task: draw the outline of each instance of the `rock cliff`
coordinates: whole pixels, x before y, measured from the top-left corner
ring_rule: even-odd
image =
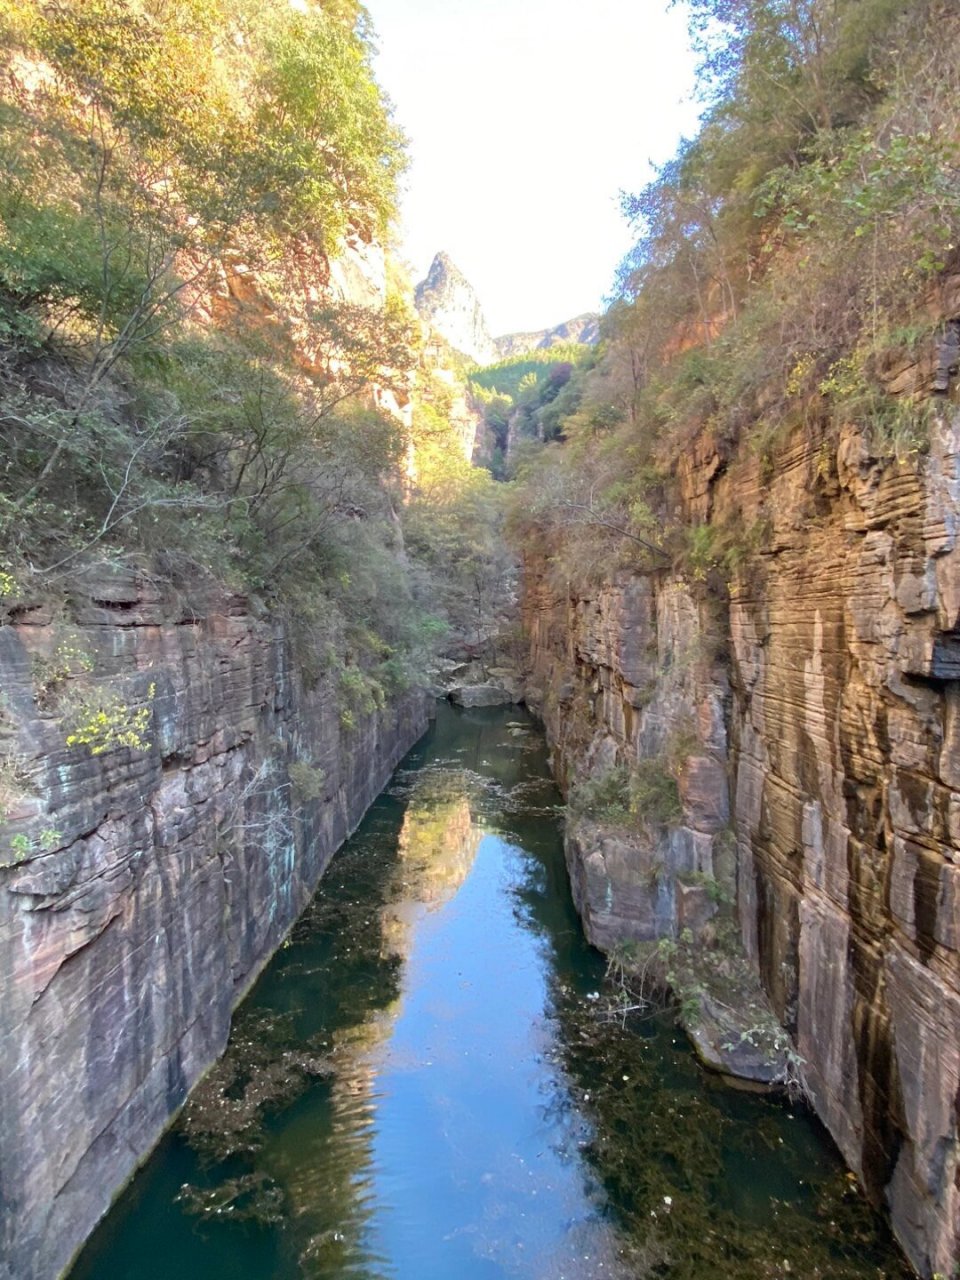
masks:
[[[416,286],[415,295],[416,307],[421,319],[457,351],[482,365],[493,363],[498,357],[497,347],[489,333],[479,300],[472,286],[446,253],[440,252],[435,256],[425,279]]]
[[[599,339],[599,317],[593,313],[585,313],[548,329],[508,334],[497,338],[491,337],[478,296],[470,283],[445,252],[439,252],[435,256],[425,279],[415,287],[416,310],[423,321],[454,349],[482,366],[513,356],[566,343],[596,344]]]
[[[852,424],[833,437],[799,426],[772,460],[704,431],[678,465],[683,508],[691,520],[716,522],[760,546],[718,589],[672,570],[620,575],[596,589],[568,590],[550,576],[544,555],[528,555],[524,609],[531,650],[531,700],[541,708],[563,784],[611,766],[673,758],[682,812],[625,849],[591,833],[571,850],[572,873],[587,927],[602,946],[624,938],[676,937],[684,925],[688,896],[705,875],[733,885],[742,943],[779,1017],[794,1039],[810,1099],[873,1200],[889,1207],[893,1228],[919,1272],[952,1274],[960,1251],[960,773],[957,768],[960,727],[960,416],[948,402],[937,415],[927,455],[882,456]]]
[[[2,786],[6,815],[0,871],[0,1000],[5,1048],[0,1069],[0,1275],[5,1280],[49,1280],[58,1275],[226,1042],[231,1012],[306,903],[330,857],[386,782],[393,767],[426,727],[427,702],[415,693],[372,713],[345,714],[336,673],[304,678],[285,631],[240,596],[173,599],[134,574],[89,573],[74,599],[75,624],[67,631],[43,605],[22,610],[0,629],[3,735],[16,743]],[[140,737],[143,749],[115,742],[100,753],[66,747],[62,720],[63,700],[90,678],[115,691],[118,722]]]
[[[501,359],[539,349],[547,349],[561,344],[576,343],[594,346],[599,340],[599,317],[594,313],[584,313],[549,329],[504,335],[494,339]]]

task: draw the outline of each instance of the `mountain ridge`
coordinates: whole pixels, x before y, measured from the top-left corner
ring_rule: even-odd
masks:
[[[479,298],[471,283],[446,252],[438,251],[426,276],[415,288],[416,309],[422,320],[458,351],[482,365],[495,363],[499,360],[564,343],[577,342],[593,345],[599,340],[599,315],[586,312],[546,329],[510,333],[496,337],[491,335]]]

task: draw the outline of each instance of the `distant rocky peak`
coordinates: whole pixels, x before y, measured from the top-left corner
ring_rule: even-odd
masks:
[[[435,255],[425,279],[417,288],[418,295],[423,291],[441,292],[448,289],[461,290],[465,293],[474,294],[471,284],[446,252],[440,251]]]
[[[594,313],[585,313],[549,329],[509,334],[496,338],[491,337],[477,294],[470,283],[446,252],[437,252],[425,279],[416,286],[415,295],[416,307],[421,319],[455,349],[483,366],[503,359],[565,343],[595,344],[599,339],[599,316]]]
[[[452,347],[483,365],[494,362],[498,357],[498,349],[489,332],[477,295],[467,279],[446,253],[440,252],[435,256],[425,279],[418,284],[415,291],[416,308],[421,318],[442,336]]]

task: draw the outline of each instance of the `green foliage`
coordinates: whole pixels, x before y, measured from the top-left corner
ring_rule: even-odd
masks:
[[[615,766],[577,783],[571,794],[570,804],[573,811],[599,821],[625,825],[633,819],[651,825],[665,825],[680,819],[682,811],[675,773],[665,757],[646,757],[629,766]]]
[[[32,838],[23,832],[17,832],[9,839],[9,847],[12,857],[9,862],[0,862],[0,866],[5,865],[13,865],[28,860],[46,852],[56,849],[62,838],[62,833],[56,829],[46,828],[41,830],[36,837]]]
[[[353,0],[294,6],[283,0],[62,0],[43,7],[30,0],[0,0],[0,161],[0,532],[4,545],[0,601],[24,593],[65,594],[75,572],[93,559],[129,566],[188,595],[216,584],[263,599],[288,623],[305,686],[327,681],[339,695],[344,723],[356,724],[392,694],[419,681],[450,621],[434,595],[453,551],[417,564],[404,546],[397,517],[404,500],[403,471],[416,441],[380,403],[406,400],[420,352],[417,327],[394,268],[384,306],[337,302],[322,287],[342,243],[385,239],[404,162],[403,142],[371,73],[372,35],[366,10]],[[69,744],[97,754],[117,746],[146,749],[149,711],[90,683],[87,659],[62,647],[36,663],[37,698],[43,709],[63,715]],[[439,440],[452,432],[439,400],[433,422]],[[472,485],[468,467],[454,478],[454,489]],[[476,559],[491,553],[484,535]]]
[[[641,759],[635,766],[632,774],[630,787],[631,809],[641,820],[660,826],[678,820],[683,815],[676,777],[664,760],[656,757]]]
[[[929,429],[933,411],[929,401],[920,402],[908,397],[893,397],[886,393],[878,376],[874,353],[868,348],[860,347],[848,356],[834,362],[817,386],[837,423],[853,422],[863,426],[872,445],[880,455],[891,454],[898,458],[925,452],[929,442]]]
[[[529,389],[539,385],[555,366],[566,363],[576,366],[590,357],[592,348],[583,344],[565,343],[512,356],[489,366],[469,371],[469,385],[483,392],[490,392],[506,398],[511,402],[517,400],[522,385]]]
[[[630,771],[622,766],[614,766],[600,773],[580,780],[572,790],[569,803],[573,811],[599,821],[625,823],[631,815]]]
[[[719,906],[733,906],[733,899],[728,889],[724,886],[712,875],[700,872],[692,872],[677,878],[685,884],[703,888],[711,902]]]
[[[416,472],[402,515],[405,543],[417,561],[420,593],[433,604],[423,623],[435,639],[446,635],[470,647],[479,656],[494,658],[492,637],[496,631],[496,619],[513,581],[514,561],[503,537],[505,486],[496,483],[488,471],[472,465],[466,458],[461,438],[428,406],[419,407],[414,418]]]
[[[718,563],[718,554],[717,550],[718,532],[715,526],[708,524],[690,524],[684,530],[686,542],[684,564],[693,582],[703,582],[708,574]]]
[[[565,390],[540,438],[565,442],[559,458],[547,450],[527,464],[516,503],[519,537],[544,537],[555,578],[586,577],[621,566],[657,568],[658,556],[640,556],[638,538],[662,548],[698,582],[762,551],[762,540],[700,522],[683,530],[677,483],[698,435],[728,458],[739,439],[761,459],[761,482],[770,481],[781,445],[798,429],[828,455],[840,424],[862,428],[876,454],[914,463],[926,446],[933,409],[915,395],[891,394],[892,374],[914,356],[922,367],[933,335],[925,311],[942,273],[960,262],[960,151],[956,142],[960,93],[960,13],[928,0],[906,6],[891,0],[692,0],[689,11],[703,61],[709,106],[701,129],[642,191],[623,199],[637,237],[618,274],[619,297],[603,321],[600,357]]]
[[[723,89],[703,129],[639,196],[628,198],[624,207],[642,233],[621,274],[625,292],[643,310],[664,306],[664,290],[688,300],[686,315],[672,315],[664,336],[675,343],[677,322],[708,344],[737,321],[744,307],[763,306],[765,289],[757,270],[766,267],[772,292],[782,304],[769,310],[781,329],[776,348],[784,350],[784,303],[789,299],[791,329],[811,321],[842,345],[847,325],[894,301],[887,289],[904,293],[917,286],[904,276],[934,271],[953,242],[958,218],[955,148],[948,104],[930,66],[906,59],[900,51],[929,37],[930,5],[921,2],[908,14],[891,0],[793,1],[773,8],[756,0],[698,0],[691,7],[695,27],[709,39],[703,50]],[[740,358],[738,335],[731,335],[725,357]],[[763,340],[752,325],[747,325],[746,344]],[[798,236],[798,249],[784,256],[785,243]],[[819,289],[836,291],[837,297],[810,298]],[[796,364],[788,347],[781,369]]]
[[[228,526],[244,523],[235,504],[226,521],[208,518],[226,503],[198,473],[196,413],[210,416],[211,403],[181,377],[179,404],[168,399],[131,428],[99,390],[103,381],[136,361],[139,386],[148,362],[171,369],[190,313],[237,262],[259,270],[265,293],[289,291],[292,259],[336,250],[348,231],[366,238],[387,231],[402,162],[402,143],[372,77],[370,36],[363,9],[350,3],[300,9],[275,0],[263,6],[244,0],[190,0],[172,7],[163,0],[66,0],[47,6],[0,0],[0,24],[4,32],[0,105],[0,343],[7,366],[36,355],[42,345],[68,349],[76,373],[54,389],[8,385],[0,425],[9,452],[0,512],[25,558],[49,570],[67,566],[86,549],[148,523],[159,545],[186,520],[200,545],[231,541]],[[274,472],[281,458],[286,482],[301,459],[311,424],[379,375],[385,386],[411,366],[410,323],[391,302],[382,313],[358,307],[317,306],[307,319],[317,356],[312,390],[304,403],[289,331],[244,326],[241,357],[208,344],[208,393],[229,396],[231,364],[248,388],[260,377],[263,399],[252,412],[249,396],[242,410],[246,436],[233,455],[246,485],[266,469],[273,508],[265,537],[292,516],[292,493],[279,513]],[[35,556],[37,539],[51,533],[59,544]],[[61,508],[49,497],[58,484],[73,500]],[[66,519],[69,506],[79,507],[79,520]],[[271,422],[252,419],[268,408]]]
[[[31,664],[35,699],[39,710],[50,710],[55,704],[60,693],[70,680],[90,673],[94,667],[94,659],[77,632],[71,630],[61,637],[50,655],[34,652],[31,657]]]
[[[365,236],[385,235],[395,207],[397,179],[403,167],[402,138],[391,121],[371,73],[371,42],[363,27],[360,7],[349,7],[347,20],[327,6],[300,12],[291,7],[275,12],[265,36],[259,83],[262,99],[256,118],[268,161],[285,180],[284,220],[293,230],[307,229],[316,221],[336,234],[351,226]]]
[[[307,760],[294,760],[289,767],[289,773],[295,799],[299,803],[306,803],[320,799],[324,795],[326,776],[324,770]]]
[[[385,698],[383,688],[379,681],[359,668],[340,668],[338,679],[338,693],[342,712],[346,712],[350,720],[350,727],[354,727],[357,715],[367,716],[384,706]]]
[[[41,65],[39,90],[29,79],[4,102],[2,147],[11,164],[0,207],[7,228],[0,279],[16,295],[51,302],[59,295],[75,298],[92,319],[103,308],[119,320],[144,288],[157,289],[171,252],[214,253],[240,234],[252,252],[251,232],[281,238],[309,231],[331,249],[349,227],[367,236],[384,232],[394,209],[397,179],[403,163],[401,141],[371,75],[371,41],[359,7],[253,5],[244,0],[192,0],[173,6],[154,0],[134,6],[127,0],[72,0],[33,9],[5,0],[0,11],[15,52]],[[22,63],[10,63],[16,86]]]
[[[579,372],[591,365],[595,353],[591,347],[581,344],[560,344],[553,347],[511,357],[494,365],[469,373],[468,388],[475,407],[483,413],[484,421],[494,440],[494,457],[489,465],[492,473],[499,479],[514,473],[518,454],[527,442],[557,439],[562,433],[562,424],[579,405]],[[512,442],[513,447],[508,464],[507,455]]]
[[[11,838],[10,845],[15,861],[21,861],[31,856],[34,850],[32,841],[23,833],[17,833]]]
[[[364,10],[349,0],[301,9],[277,0],[190,0],[171,6],[164,0],[65,0],[50,6],[0,0],[4,78],[0,103],[0,399],[0,522],[5,544],[4,596],[22,579],[56,588],[92,555],[116,558],[132,547],[156,574],[181,583],[208,577],[281,599],[325,598],[337,625],[349,626],[369,611],[359,592],[384,586],[395,540],[392,490],[407,443],[397,423],[372,407],[371,383],[400,391],[416,359],[410,315],[393,296],[382,309],[309,300],[303,276],[327,270],[322,252],[336,250],[346,232],[368,238],[386,230],[403,161],[401,141],[371,74],[372,41]],[[201,331],[192,325],[193,312],[237,265],[260,289],[258,316],[229,309]],[[29,362],[42,346],[56,357],[42,383],[32,378]],[[344,561],[364,584],[348,595],[335,587]],[[51,695],[61,678],[53,669],[41,677]]]

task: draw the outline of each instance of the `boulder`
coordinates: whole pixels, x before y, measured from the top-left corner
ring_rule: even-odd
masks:
[[[465,708],[472,708],[509,705],[520,700],[504,686],[496,683],[489,682],[480,684],[456,685],[449,690],[448,696],[453,703]]]

